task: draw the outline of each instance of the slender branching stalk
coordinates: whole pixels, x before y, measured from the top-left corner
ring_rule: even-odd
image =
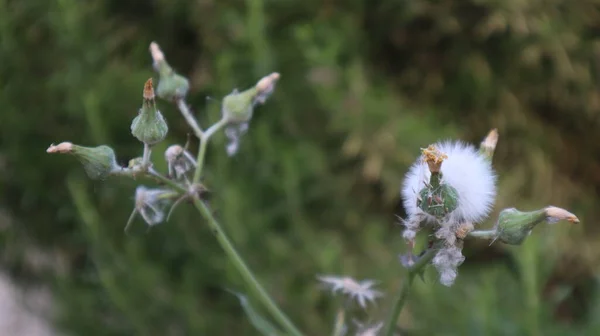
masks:
[[[397,321],[410,293],[412,283],[415,277],[423,271],[424,267],[428,265],[435,255],[438,249],[430,248],[419,258],[417,262],[408,268],[408,274],[398,295],[395,300],[384,330],[384,336],[393,336]]]

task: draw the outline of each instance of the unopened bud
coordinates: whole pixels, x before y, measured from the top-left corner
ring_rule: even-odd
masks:
[[[498,140],[499,136],[498,131],[497,129],[492,129],[481,143],[479,152],[485,157],[489,160],[491,161],[492,157],[493,157]]]
[[[131,132],[140,141],[148,145],[153,145],[161,141],[166,137],[168,130],[167,124],[164,118],[156,106],[153,87],[152,78],[149,78],[145,84],[143,94],[143,105],[138,114],[131,124]]]
[[[551,206],[542,209],[529,212],[522,212],[514,208],[506,209],[501,212],[495,228],[497,233],[497,239],[505,243],[513,245],[518,245],[522,243],[536,225],[544,221],[551,223],[555,223],[560,220],[566,220],[572,223],[579,223],[579,219],[573,214],[563,209]]]
[[[225,119],[232,123],[247,123],[252,117],[253,113],[253,109],[256,104],[264,104],[265,100],[273,93],[276,83],[280,77],[280,73],[272,73],[260,79],[255,86],[242,92],[234,91],[223,99],[222,112]]]
[[[158,96],[169,101],[175,101],[179,99],[183,99],[186,95],[189,89],[189,81],[184,77],[176,73],[167,62],[163,53],[157,43],[153,42],[150,45],[150,50],[154,66],[159,75],[159,83],[157,89]]]
[[[112,172],[120,168],[117,164],[113,149],[105,145],[94,147],[87,147],[75,145],[69,142],[64,142],[57,145],[52,145],[47,149],[47,153],[58,153],[74,155],[82,164],[87,175],[92,179],[104,179]]]
[[[254,99],[257,91],[255,87],[242,92],[235,91],[225,97],[222,104],[222,112],[225,119],[231,123],[243,123],[247,122],[251,119],[253,114]]]

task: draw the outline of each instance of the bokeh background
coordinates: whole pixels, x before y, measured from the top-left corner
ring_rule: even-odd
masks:
[[[484,227],[491,226],[499,210],[512,206],[529,211],[549,204],[567,208],[578,215],[582,224],[540,225],[521,247],[468,240],[458,280],[450,289],[438,284],[433,268],[416,287],[399,322],[406,335],[600,335],[600,302],[597,296],[600,250],[598,193],[600,189],[600,0],[372,0],[354,1],[228,0],[156,1],[0,0],[0,265],[16,292],[44,295],[44,300],[27,299],[29,310],[42,310],[55,332],[73,335],[257,335],[234,296],[225,289],[245,290],[196,211],[183,205],[172,220],[145,233],[144,222],[135,222],[136,234],[127,237],[122,231],[132,208],[135,185],[153,183],[112,178],[102,182],[89,181],[73,158],[44,154],[48,144],[67,140],[84,145],[111,144],[122,164],[141,153],[141,144],[130,135],[129,126],[140,105],[143,82],[153,74],[147,45],[158,41],[174,68],[191,79],[189,101],[204,126],[219,119],[219,100],[235,88],[248,88],[264,75],[276,70],[283,75],[271,100],[257,110],[236,157],[226,156],[224,135],[217,136],[209,149],[206,181],[212,192],[211,203],[225,228],[272,295],[307,335],[329,335],[340,301],[318,287],[316,274],[336,274],[377,280],[386,298],[365,312],[352,312],[358,322],[377,322],[383,318],[405,275],[396,257],[406,249],[396,215],[404,215],[398,193],[403,175],[422,147],[440,139],[460,139],[477,144],[494,127],[501,135],[493,163],[499,175],[499,193],[494,213]],[[171,128],[168,138],[153,155],[158,169],[166,169],[161,153],[169,143],[186,143],[188,128],[174,105],[159,102]],[[0,335],[20,335],[6,328]],[[21,335],[43,335],[32,330]]]

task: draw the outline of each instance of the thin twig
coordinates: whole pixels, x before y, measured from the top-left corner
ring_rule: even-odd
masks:
[[[179,109],[182,115],[183,115],[187,122],[193,130],[195,134],[198,138],[202,138],[204,133],[193,115],[191,111],[184,100],[179,98],[176,102]]]

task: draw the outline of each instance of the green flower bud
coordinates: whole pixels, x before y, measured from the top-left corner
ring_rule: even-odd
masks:
[[[271,95],[280,76],[279,73],[272,73],[260,79],[255,86],[242,92],[235,90],[224,98],[222,106],[222,112],[224,117],[228,122],[235,123],[244,123],[249,121],[252,117],[253,109],[256,104],[264,104],[267,98]]]
[[[417,206],[427,213],[437,218],[441,218],[453,211],[458,207],[458,194],[455,188],[447,184],[440,183],[442,179],[441,168],[443,161],[448,157],[433,146],[427,148],[422,150],[426,164],[427,162],[431,175],[429,184],[419,192],[419,196],[417,200]]]
[[[579,223],[579,219],[573,214],[563,209],[554,206],[550,206],[543,209],[529,212],[523,212],[513,208],[503,210],[500,214],[495,229],[497,239],[507,244],[516,245],[520,245],[525,239],[536,225],[544,221],[554,223],[560,220],[566,220],[572,223]]]
[[[153,145],[163,140],[166,136],[168,131],[168,127],[166,122],[160,111],[156,108],[154,92],[152,82],[152,78],[149,78],[145,84],[143,96],[143,105],[138,114],[131,124],[131,133],[139,140],[148,145]]]
[[[86,147],[75,145],[69,142],[64,142],[57,145],[52,145],[47,149],[47,153],[61,153],[74,155],[82,164],[88,176],[92,179],[104,179],[113,171],[120,169],[116,162],[115,154],[112,148],[105,145],[94,147]]]
[[[240,93],[236,90],[224,98],[222,104],[222,112],[224,117],[228,122],[237,123],[243,123],[247,122],[252,118],[254,103],[254,99],[257,91],[254,87]]]
[[[184,98],[189,90],[189,81],[184,77],[176,73],[167,62],[159,46],[153,41],[150,46],[150,50],[154,63],[155,68],[159,74],[159,82],[157,88],[157,95],[165,100],[174,101]]]

